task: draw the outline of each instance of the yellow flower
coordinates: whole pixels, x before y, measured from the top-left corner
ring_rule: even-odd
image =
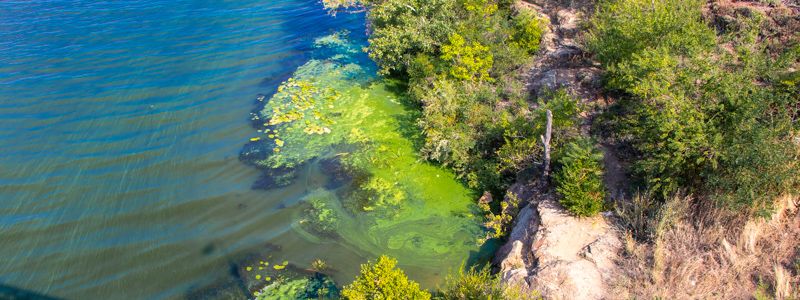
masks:
[[[245,269],[248,271],[252,271],[252,267],[249,266]]]
[[[262,276],[261,275],[257,275],[254,277],[258,280],[260,280]]]
[[[278,147],[282,147],[284,145],[284,141],[279,139],[275,139],[275,142]]]
[[[259,137],[253,137],[255,138],[250,138],[250,141],[253,142],[259,141],[261,138]]]

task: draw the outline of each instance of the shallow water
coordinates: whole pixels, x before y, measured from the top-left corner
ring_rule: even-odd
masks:
[[[309,166],[301,182],[283,189],[261,190],[253,188],[261,173],[237,159],[243,144],[257,134],[248,115],[256,106],[255,95],[274,93],[278,85],[314,56],[313,39],[346,29],[363,38],[363,15],[327,16],[316,0],[232,1],[2,1],[0,7],[0,181],[0,284],[70,299],[172,299],[202,295],[209,285],[218,287],[232,281],[242,265],[254,259],[286,260],[297,269],[307,268],[312,259],[322,257],[333,266],[333,277],[343,282],[357,273],[358,265],[386,249],[367,243],[321,240],[297,228],[302,197],[326,178]],[[412,277],[430,288],[448,271],[441,265],[433,266],[401,258],[400,263]],[[448,266],[462,254],[451,254]]]

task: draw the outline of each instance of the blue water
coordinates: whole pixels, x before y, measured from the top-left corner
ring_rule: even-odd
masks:
[[[363,15],[328,16],[316,0],[204,1],[173,0],[79,1],[0,1],[0,171],[0,284],[68,299],[181,299],[231,276],[228,269],[241,257],[254,253],[288,259],[300,265],[321,254],[344,262],[339,277],[351,277],[364,257],[355,249],[315,247],[292,234],[287,216],[278,212],[282,195],[251,189],[259,171],[240,163],[237,156],[243,144],[255,133],[248,120],[257,93],[269,94],[310,56],[312,39],[342,29],[363,33]]]

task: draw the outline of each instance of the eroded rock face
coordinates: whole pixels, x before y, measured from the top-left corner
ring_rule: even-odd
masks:
[[[496,264],[500,267],[501,276],[504,281],[542,294],[545,298],[562,299],[606,299],[615,297],[608,294],[610,290],[609,285],[618,270],[614,262],[622,246],[620,235],[611,224],[610,216],[601,215],[591,218],[579,218],[571,216],[550,194],[530,198],[528,205],[521,210],[507,244],[498,253]]]

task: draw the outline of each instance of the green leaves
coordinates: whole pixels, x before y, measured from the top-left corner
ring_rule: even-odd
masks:
[[[385,0],[372,6],[370,10],[370,22],[374,30],[370,36],[368,52],[370,57],[379,64],[383,75],[396,74],[403,75],[416,55],[422,53],[436,53],[441,45],[446,43],[448,35],[453,32],[457,22],[456,15],[456,4],[454,0]]]
[[[714,32],[701,20],[701,11],[704,1],[698,0],[664,0],[660,1],[642,0],[603,0],[600,5],[597,12],[591,21],[592,29],[588,36],[587,44],[601,62],[610,66],[630,59],[633,54],[643,50],[664,47],[672,54],[684,56],[689,56],[711,48],[715,40]]]
[[[728,40],[719,38],[701,19],[702,1],[692,0],[611,0],[603,2],[591,22],[593,27],[588,39],[588,45],[608,70],[607,88],[623,93],[616,109],[623,113],[611,117],[618,122],[613,130],[619,139],[628,143],[636,157],[633,167],[634,175],[643,181],[644,189],[651,190],[662,199],[682,188],[736,207],[766,207],[777,196],[790,190],[800,182],[800,177],[796,171],[797,153],[789,138],[796,128],[797,105],[800,101],[797,93],[782,80],[798,60],[791,50],[776,56],[765,54],[754,35],[759,22],[756,17],[749,26],[724,34],[750,36]]]
[[[513,19],[513,26],[512,39],[516,46],[522,48],[530,54],[535,54],[539,49],[542,36],[546,27],[545,21],[538,18],[534,13],[527,10],[522,10]]]
[[[419,288],[419,284],[408,279],[404,272],[396,267],[397,261],[394,259],[386,256],[382,256],[374,263],[369,263],[361,265],[361,270],[360,274],[353,283],[344,287],[342,291],[342,297],[349,300],[386,299],[396,299],[427,300],[431,298],[430,293]]]
[[[450,62],[449,74],[458,80],[475,81],[493,81],[489,75],[489,69],[491,69],[493,62],[493,57],[488,47],[474,41],[468,44],[461,35],[454,33],[449,36],[449,44],[442,47],[442,52],[441,59]]]
[[[560,167],[553,176],[557,191],[561,196],[560,203],[570,212],[578,216],[592,216],[600,212],[604,206],[605,189],[602,180],[602,154],[593,147],[591,140],[584,138],[567,144],[561,157],[558,161]]]

